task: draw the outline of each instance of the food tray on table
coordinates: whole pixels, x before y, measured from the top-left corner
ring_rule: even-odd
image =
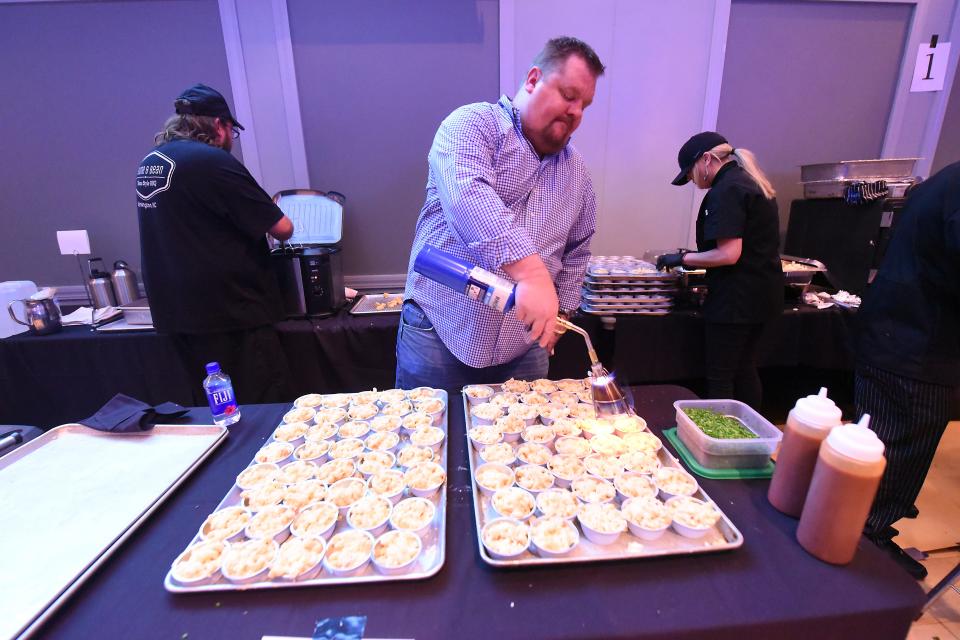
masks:
[[[590,261],[586,273],[587,282],[630,283],[671,283],[676,281],[676,275],[658,271],[655,265],[651,263],[632,256],[593,256]]]
[[[815,273],[827,271],[827,267],[822,262],[812,259],[791,256],[785,255],[781,255],[781,267],[784,275],[784,279],[787,284],[792,284],[809,285]]]
[[[659,302],[650,302],[625,298],[615,298],[595,300],[595,299],[584,298],[583,303],[597,310],[608,309],[614,310],[619,309],[650,310],[668,310],[673,307],[673,301]]]
[[[27,637],[57,610],[218,446],[227,437],[227,428],[210,425],[158,425],[147,431],[132,433],[105,433],[76,424],[66,424],[50,430],[0,458],[0,499],[5,515],[1,529],[6,551],[0,558],[0,576],[10,577],[0,602],[0,638]]]
[[[601,284],[620,285],[633,284],[643,286],[669,286],[675,284],[679,278],[676,274],[657,271],[633,274],[599,274],[594,271],[588,271],[584,281],[590,284]]]
[[[645,315],[660,316],[669,314],[672,308],[650,308],[628,307],[595,306],[585,302],[580,305],[580,310],[588,314],[605,316],[616,315]]]
[[[632,294],[608,292],[594,292],[584,289],[581,296],[583,300],[589,304],[593,305],[609,303],[616,304],[631,304],[639,306],[669,306],[673,304],[673,297],[660,294]]]
[[[523,382],[510,380],[500,385],[470,385],[462,389],[479,556],[489,565],[503,567],[609,561],[661,556],[698,554],[738,548],[744,543],[742,534],[646,426],[642,418],[631,414],[611,421],[595,419],[585,380],[533,381],[531,391],[521,392]],[[677,496],[666,507],[664,488],[673,490]],[[622,508],[632,515],[626,522],[622,513]],[[670,515],[676,506],[676,520]]]
[[[445,560],[447,433],[448,398],[445,391],[423,387],[409,391],[395,389],[331,395],[309,394],[299,398],[250,465],[240,471],[234,484],[172,565],[163,583],[171,593],[300,587],[423,579],[438,573]]]
[[[608,310],[613,311],[621,310],[648,311],[668,311],[673,307],[673,303],[648,303],[619,300],[614,302],[605,302],[585,301],[585,304],[592,309],[598,311]]]
[[[658,283],[647,286],[641,284],[631,283],[621,285],[617,285],[612,283],[599,283],[593,282],[588,279],[584,283],[583,291],[588,291],[596,294],[611,293],[622,294],[663,295],[675,295],[678,290],[674,283]]]
[[[403,292],[397,293],[385,292],[381,294],[367,294],[359,297],[349,311],[350,314],[357,315],[361,315],[385,313],[398,313],[402,311],[403,299]]]

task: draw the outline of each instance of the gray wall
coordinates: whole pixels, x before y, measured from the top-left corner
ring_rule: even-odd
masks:
[[[132,180],[135,165],[151,146],[153,134],[170,113],[174,95],[199,80],[232,95],[217,0],[117,0],[106,2],[62,2],[0,3],[0,74],[4,88],[0,102],[0,138],[5,152],[0,167],[0,220],[6,241],[0,255],[0,280],[31,279],[43,284],[79,284],[74,260],[59,255],[54,234],[59,229],[88,228],[95,256],[129,259],[139,271],[139,248]],[[346,270],[350,275],[403,273],[427,174],[426,155],[439,121],[460,104],[499,97],[498,0],[367,0],[341,1],[287,0],[312,188],[342,190],[348,197],[345,222]],[[784,225],[790,200],[798,194],[799,163],[878,156],[912,9],[908,4],[734,0],[731,12],[718,127],[737,144],[755,150],[778,186]],[[607,58],[611,69],[580,136],[593,126],[618,139],[637,135],[630,121],[603,107],[634,51],[614,48]],[[934,167],[960,158],[960,89],[954,87]],[[613,0],[591,5],[595,15],[575,19],[577,28],[601,48],[616,41],[622,20],[602,34]],[[667,78],[637,84],[635,103],[676,104],[662,92],[680,82]],[[635,165],[650,172],[666,171],[653,135],[645,135]],[[658,11],[673,23],[702,22],[704,10],[699,0]],[[542,20],[512,22],[518,44],[537,36]],[[529,0],[504,4],[520,14],[529,9]],[[698,112],[703,103],[687,96],[681,104]],[[953,0],[939,0],[929,5],[944,13]],[[685,9],[698,14],[695,20],[668,12]],[[688,46],[683,68],[705,63],[691,60]],[[632,166],[618,158],[611,172]],[[566,9],[548,15],[573,19]],[[684,83],[703,73],[683,73]]]
[[[42,284],[80,284],[75,259],[59,255],[55,231],[62,229],[88,229],[93,253],[110,261],[124,257],[139,271],[139,244],[134,191],[135,167],[152,145],[153,135],[172,112],[174,97],[194,82],[208,82],[229,96],[230,88],[216,0],[157,0],[98,3],[72,2],[0,4],[0,77],[3,83],[3,97],[0,101],[0,134],[5,158],[0,163],[0,222],[4,230],[4,250],[0,252],[0,281],[26,279]]]
[[[290,0],[288,5],[311,188],[340,191],[347,196],[344,223],[344,267],[347,274],[405,273],[417,215],[424,201],[427,172],[427,154],[440,121],[455,108],[471,102],[498,100],[498,6],[496,0],[395,2],[391,0],[358,0],[336,3]]]
[[[913,7],[905,4],[742,0],[733,0],[731,12],[717,129],[735,145],[755,151],[760,164],[776,186],[782,228],[786,228],[791,200],[802,197],[799,164],[880,157],[882,145]]]
[[[955,78],[942,125],[941,132],[933,164],[931,175],[949,164],[960,161],[960,83]],[[957,66],[957,73],[960,73],[960,66]],[[960,47],[960,43],[953,45]]]
[[[582,38],[594,48],[609,71],[597,81],[596,94],[571,142],[584,156],[598,199],[597,230],[590,247],[596,255],[642,255],[647,249],[683,246],[688,235],[694,196],[693,187],[678,188],[669,184],[676,171],[676,152],[682,141],[702,127],[717,3],[713,0],[679,0],[672,2],[638,2],[634,0],[526,0],[514,3],[511,74],[506,86],[517,87],[544,41],[560,33]]]

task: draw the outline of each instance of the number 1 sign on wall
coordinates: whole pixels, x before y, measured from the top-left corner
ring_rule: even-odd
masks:
[[[950,53],[950,43],[938,42],[938,38],[935,34],[929,44],[920,45],[912,80],[911,92],[918,92],[939,91],[943,89],[947,66]]]

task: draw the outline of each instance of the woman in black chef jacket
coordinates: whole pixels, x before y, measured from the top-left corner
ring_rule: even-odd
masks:
[[[779,254],[779,220],[774,188],[758,166],[752,152],[732,147],[723,136],[714,132],[702,132],[689,139],[681,148],[678,157],[680,172],[671,184],[682,185],[691,180],[698,188],[709,189],[701,204],[696,223],[697,252],[682,252],[660,256],[657,268],[686,267],[705,267],[707,290],[704,306],[707,391],[710,398],[735,398],[759,410],[762,392],[756,364],[757,346],[765,324],[782,312],[784,284]]]

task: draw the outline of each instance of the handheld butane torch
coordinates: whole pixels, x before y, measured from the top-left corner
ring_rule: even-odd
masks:
[[[472,299],[505,313],[509,312],[516,303],[516,284],[449,253],[431,246],[425,246],[414,260],[414,271],[438,283],[460,292]],[[557,334],[570,330],[584,337],[591,362],[590,380],[594,405],[598,415],[616,415],[630,413],[630,409],[614,377],[601,364],[587,332],[582,328],[561,317],[557,317]]]

